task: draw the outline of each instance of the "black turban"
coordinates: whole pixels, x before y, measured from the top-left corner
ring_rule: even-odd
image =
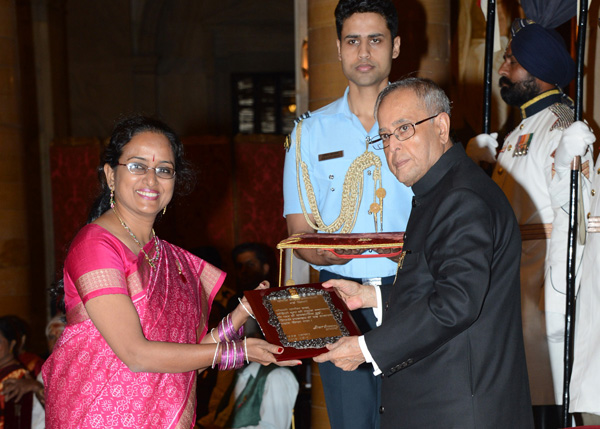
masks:
[[[564,40],[555,30],[547,29],[536,23],[529,23],[517,29],[513,24],[513,30],[517,30],[512,39],[511,45],[512,53],[522,67],[533,76],[545,82],[556,85],[562,88],[568,85],[575,76],[575,64],[566,47]]]

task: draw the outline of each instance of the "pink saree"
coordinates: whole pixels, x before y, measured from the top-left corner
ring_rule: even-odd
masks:
[[[129,294],[139,315],[144,335],[148,340],[184,343],[198,343],[206,334],[208,316],[212,302],[225,277],[225,273],[182,249],[159,239],[160,256],[155,269],[151,269],[142,252],[137,257],[115,237],[99,226],[91,224],[83,228],[72,243],[65,265],[65,301],[67,313],[67,326],[43,368],[43,376],[46,389],[46,428],[193,428],[195,421],[195,399],[196,371],[173,374],[157,373],[134,373],[115,355],[87,315],[84,304],[90,299],[103,294]],[[145,246],[144,250],[152,257],[156,238]]]

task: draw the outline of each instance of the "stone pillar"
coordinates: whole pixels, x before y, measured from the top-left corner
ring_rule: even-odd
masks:
[[[398,34],[401,38],[401,54],[394,62],[389,80],[394,81],[404,77],[411,76],[425,77],[433,80],[446,90],[450,84],[451,70],[451,4],[450,0],[393,0],[399,15],[399,27]]]
[[[338,0],[308,0],[308,29],[309,89],[309,110],[315,110],[333,101],[341,96],[347,85],[347,80],[343,74],[338,57],[336,43],[337,38],[335,26],[334,11]]]
[[[426,35],[428,43],[426,55],[422,58],[420,76],[432,79],[442,87],[446,88],[450,85],[451,75],[451,28],[450,23],[451,9],[449,0],[422,0],[422,4],[425,9],[427,18],[426,27]]]
[[[44,259],[44,238],[38,201],[40,196],[39,149],[36,138],[37,130],[37,119],[35,95],[35,80],[33,71],[31,11],[28,1],[6,0],[0,2],[0,203],[0,315],[15,314],[30,322],[32,332],[28,341],[29,349],[44,349],[35,345],[42,343],[46,314],[45,308]]]
[[[336,43],[337,37],[335,26],[334,11],[339,0],[308,0],[308,44],[309,76],[308,80],[309,96],[309,109],[313,111],[333,101],[341,96],[347,85],[347,80],[342,72],[341,65],[338,59]],[[311,429],[326,429],[330,428],[318,365],[312,362],[311,373]]]
[[[1,1],[0,6],[0,141],[2,141],[2,156],[0,156],[0,212],[0,314],[16,313],[27,314],[28,284],[27,280],[28,258],[25,197],[26,189],[23,176],[25,164],[19,109],[19,92],[18,83],[19,77],[17,23],[15,1]]]

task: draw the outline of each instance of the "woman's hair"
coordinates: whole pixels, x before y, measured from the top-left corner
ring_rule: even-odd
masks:
[[[188,162],[184,160],[184,150],[183,145],[179,138],[171,128],[163,122],[157,119],[140,115],[126,117],[118,121],[114,128],[108,145],[105,149],[99,165],[97,171],[101,189],[89,213],[87,223],[91,223],[110,208],[110,189],[106,180],[104,169],[105,163],[113,168],[117,166],[125,146],[137,135],[144,132],[151,132],[160,134],[166,137],[169,142],[175,158],[175,190],[178,195],[189,193],[194,185],[194,173]]]
[[[112,132],[109,143],[105,149],[98,167],[97,172],[100,185],[100,191],[91,207],[87,220],[88,224],[94,221],[110,208],[110,195],[111,191],[106,180],[104,169],[105,163],[114,169],[118,164],[124,148],[136,135],[145,132],[151,132],[160,134],[166,137],[170,144],[175,160],[175,195],[184,195],[192,191],[195,179],[195,173],[188,162],[184,158],[184,150],[182,142],[170,127],[158,119],[137,114],[119,119]],[[62,278],[50,286],[50,296],[57,301],[57,306],[60,311],[65,312],[64,297],[64,280]],[[162,217],[162,212],[158,212],[157,218]]]
[[[4,316],[0,318],[0,332],[5,339],[7,340],[9,345],[13,341],[15,341],[15,346],[12,351],[14,356],[16,357],[16,353],[17,349],[16,345],[19,340],[17,332],[13,323],[10,316]]]

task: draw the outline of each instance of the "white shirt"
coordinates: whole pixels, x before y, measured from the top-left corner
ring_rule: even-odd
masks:
[[[260,411],[261,420],[257,426],[247,426],[241,429],[282,429],[289,428],[291,424],[292,413],[299,388],[298,382],[289,368],[279,367],[270,372],[267,376]],[[242,369],[238,375],[234,389],[234,395],[236,400],[245,388],[250,376],[256,377],[261,365],[252,361],[249,365]]]

